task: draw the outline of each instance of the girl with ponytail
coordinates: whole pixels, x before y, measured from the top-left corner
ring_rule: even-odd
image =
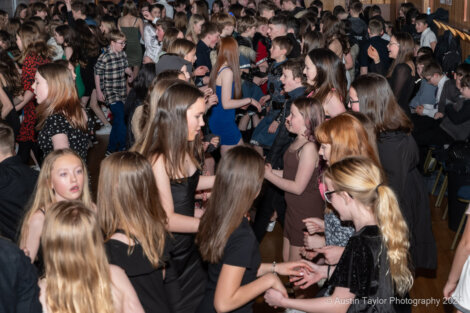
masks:
[[[344,159],[332,165],[325,173],[326,191],[325,198],[337,211],[342,221],[353,221],[356,231],[350,239],[338,263],[334,266],[309,264],[312,270],[297,282],[305,287],[323,278],[329,279],[329,297],[310,299],[290,299],[273,289],[269,290],[264,297],[271,306],[287,307],[309,312],[396,312],[395,305],[401,300],[395,297],[405,296],[413,284],[413,277],[409,267],[409,242],[407,225],[402,215],[394,192],[384,184],[384,178],[380,169],[372,160],[361,157],[354,157]]]

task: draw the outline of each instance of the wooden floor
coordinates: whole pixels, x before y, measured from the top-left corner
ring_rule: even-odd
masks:
[[[453,260],[454,252],[449,248],[456,233],[448,229],[447,224],[447,220],[442,220],[442,215],[443,211],[446,206],[446,200],[445,198],[440,208],[434,208],[435,196],[430,196],[434,237],[436,238],[438,253],[438,270],[434,273],[425,273],[425,276],[421,275],[416,278],[411,294],[411,298],[423,301],[428,301],[433,304],[428,305],[420,304],[413,307],[413,313],[453,312],[453,305],[443,305],[442,290],[446,281]],[[273,232],[267,234],[261,244],[260,247],[263,262],[282,261],[282,228],[277,224]],[[93,193],[96,195],[96,188],[99,171],[99,165],[104,156],[107,142],[107,136],[98,136],[100,143],[89,151],[88,162]],[[256,301],[254,311],[256,313],[260,313],[283,312],[283,310],[275,310],[267,306],[264,302],[261,296]]]

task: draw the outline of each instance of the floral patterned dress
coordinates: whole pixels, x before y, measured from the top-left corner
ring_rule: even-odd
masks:
[[[16,140],[20,142],[36,141],[36,136],[35,127],[37,119],[36,112],[36,102],[35,97],[27,103],[23,109],[24,113],[24,118],[20,128],[19,134]],[[25,58],[22,65],[22,74],[21,81],[25,92],[29,90],[33,92],[32,86],[35,80],[36,71],[39,66],[50,62],[48,59],[45,59],[38,55],[34,53],[28,53]]]

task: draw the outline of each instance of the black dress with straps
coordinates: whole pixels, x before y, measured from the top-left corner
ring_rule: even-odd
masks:
[[[179,288],[171,288],[170,295],[172,297],[171,302],[176,304],[174,310],[176,313],[194,313],[199,304],[204,296],[205,286],[207,279],[207,271],[203,263],[195,242],[195,234],[183,233],[173,233],[172,248],[170,252],[171,262],[174,271],[176,272]],[[171,189],[174,205],[174,212],[180,214],[187,216],[194,216],[195,199],[194,199],[200,173],[198,170],[191,176],[180,180],[175,180],[171,181]]]
[[[111,239],[105,243],[107,255],[110,263],[121,267],[126,273],[135,290],[146,313],[156,312],[172,312],[167,298],[163,281],[163,266],[155,268],[144,254],[142,246],[135,240],[136,243],[129,255],[129,245],[117,240]],[[163,261],[168,258],[164,252]],[[123,233],[120,229],[118,233]]]

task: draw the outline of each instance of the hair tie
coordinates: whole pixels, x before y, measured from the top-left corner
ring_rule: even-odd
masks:
[[[375,188],[375,190],[378,194],[378,188],[381,186],[383,186],[383,183],[379,183]]]

